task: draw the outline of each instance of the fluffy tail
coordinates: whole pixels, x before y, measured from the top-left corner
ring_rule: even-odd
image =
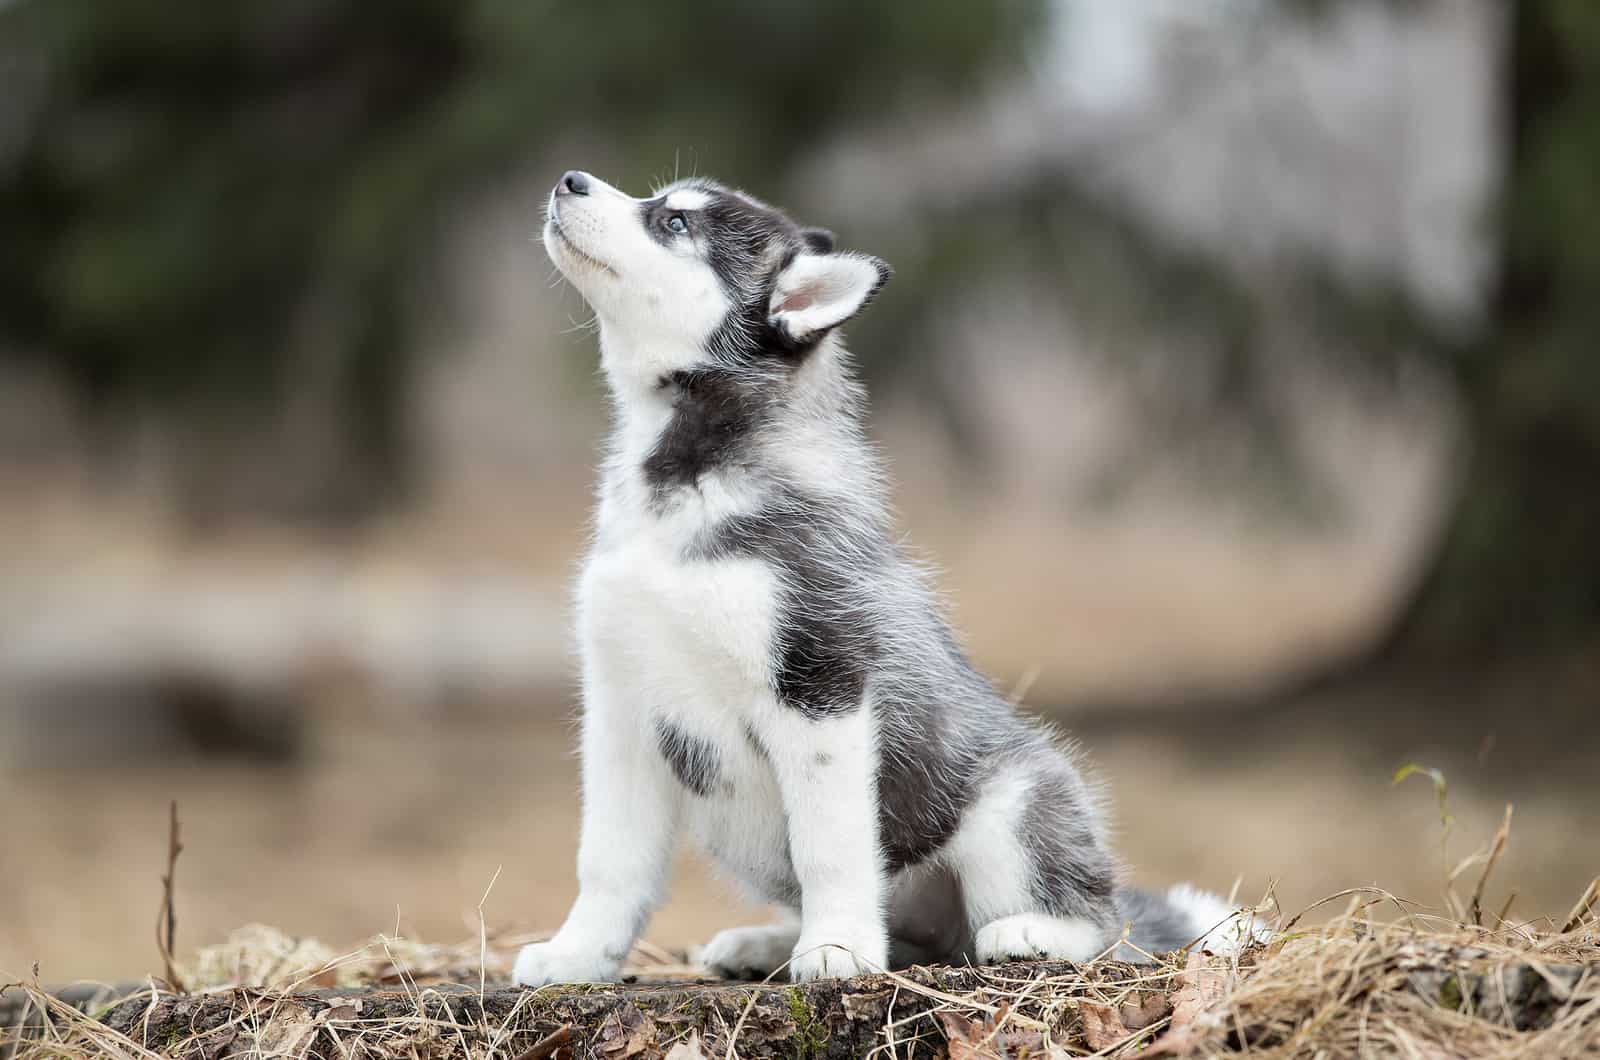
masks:
[[[1119,890],[1115,898],[1118,914],[1125,923],[1132,923],[1127,945],[1120,945],[1112,956],[1117,959],[1135,962],[1149,960],[1143,954],[1161,954],[1185,947],[1199,940],[1198,948],[1221,954],[1235,954],[1251,941],[1264,941],[1270,936],[1266,926],[1254,917],[1232,908],[1220,897],[1182,882],[1161,895],[1129,887]]]

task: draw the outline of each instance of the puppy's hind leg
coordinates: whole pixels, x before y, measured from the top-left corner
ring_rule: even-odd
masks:
[[[1095,808],[1082,782],[1067,763],[1048,762],[1043,769],[1023,770],[990,779],[945,851],[944,860],[958,875],[976,960],[985,963],[1035,956],[1082,962],[1099,954],[1115,939],[1116,923],[1114,903],[1115,866],[1100,837]]]

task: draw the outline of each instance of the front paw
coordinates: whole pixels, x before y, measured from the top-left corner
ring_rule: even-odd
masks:
[[[804,982],[820,978],[841,978],[882,971],[887,965],[887,944],[882,940],[864,936],[851,943],[849,933],[832,933],[811,938],[802,938],[795,946],[790,963],[790,977],[793,982]]]
[[[616,981],[621,969],[621,961],[591,950],[584,950],[567,946],[552,941],[526,945],[520,951],[514,965],[512,979],[515,985],[536,987],[554,983],[597,982]]]

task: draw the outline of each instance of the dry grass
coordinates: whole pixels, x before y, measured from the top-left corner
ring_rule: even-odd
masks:
[[[496,933],[445,946],[394,935],[378,935],[362,944],[339,951],[313,939],[295,938],[266,925],[248,925],[233,932],[225,943],[200,949],[194,960],[180,965],[177,974],[196,991],[242,987],[270,991],[291,991],[297,988],[347,988],[508,983],[515,956],[523,945],[549,937],[542,933]],[[701,969],[684,963],[681,956],[642,940],[629,956],[628,973],[643,980],[681,979],[703,974]]]
[[[1054,980],[1049,990],[1061,1004],[1077,1009],[1077,1019],[1054,1020],[1042,1039],[1035,1027],[1005,1026],[1006,1008],[998,1016],[956,1011],[940,1012],[951,1058],[1091,1055],[1294,1058],[1377,1057],[1600,1057],[1600,924],[1592,910],[1599,879],[1569,921],[1561,925],[1503,924],[1492,930],[1424,914],[1388,894],[1364,889],[1349,894],[1349,911],[1327,924],[1303,933],[1286,923],[1272,943],[1249,950],[1238,962],[1194,954],[1180,972],[1169,966],[1142,976],[1091,983]],[[1383,904],[1396,916],[1375,922],[1368,914]],[[1151,987],[1166,994],[1151,1003]]]
[[[14,1060],[54,1058],[277,1056],[536,1058],[542,1055],[709,1056],[827,1055],[832,1034],[853,1034],[863,1056],[949,1055],[953,1060],[1064,1056],[1455,1057],[1600,1057],[1600,920],[1594,907],[1598,880],[1563,923],[1500,923],[1491,928],[1432,915],[1385,893],[1361,889],[1328,900],[1347,903],[1343,914],[1315,929],[1299,930],[1299,917],[1280,921],[1276,938],[1233,961],[1201,955],[1142,968],[1108,961],[1077,967],[1057,963],[871,976],[811,993],[714,985],[523,991],[501,988],[517,948],[534,936],[484,936],[448,947],[383,936],[343,953],[262,927],[246,928],[177,969],[195,993],[177,1000],[149,985],[118,1010],[111,995],[81,1002],[88,1015],[29,982],[9,988],[21,1002],[6,1033]],[[629,962],[642,980],[685,980],[698,972],[672,954],[642,945]],[[796,1027],[792,997],[802,997],[817,1022]],[[697,991],[709,1001],[691,1010],[683,1000]],[[309,1006],[304,995],[317,987],[325,991]]]

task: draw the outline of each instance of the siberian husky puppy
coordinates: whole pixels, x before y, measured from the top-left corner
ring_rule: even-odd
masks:
[[[1152,953],[1241,933],[1222,900],[1181,885],[1160,896],[1121,887],[1097,797],[1067,750],[1013,708],[968,662],[921,570],[895,543],[880,464],[863,433],[864,397],[837,329],[865,308],[892,275],[888,264],[867,254],[836,250],[831,232],[802,226],[751,196],[702,179],[685,180],[638,200],[584,172],[571,171],[553,189],[542,240],[551,258],[594,310],[615,422],[600,478],[594,538],[576,590],[582,669],[582,822],[576,904],[553,939],[523,948],[513,970],[516,983],[611,980],[662,897],[676,838],[684,831],[754,895],[793,911],[785,923],[721,931],[701,952],[706,965],[725,974],[761,977],[784,966],[796,982],[929,961],[992,961],[1025,955],[1083,961],[1127,942]]]

